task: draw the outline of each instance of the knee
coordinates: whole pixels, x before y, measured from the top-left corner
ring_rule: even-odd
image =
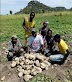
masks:
[[[12,52],[8,52],[8,53],[7,57],[8,61],[12,61],[13,57],[13,53]]]
[[[54,57],[51,55],[50,57],[49,55],[49,60],[54,61]]]
[[[21,54],[24,50],[22,47],[20,50]]]

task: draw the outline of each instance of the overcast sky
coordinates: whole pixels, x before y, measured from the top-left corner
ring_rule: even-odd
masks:
[[[1,8],[0,12],[1,10],[1,14],[9,14],[9,11],[12,10],[13,12],[14,13],[20,11],[20,9],[22,9],[27,5],[29,1],[32,1],[30,0],[0,0],[0,5],[1,3],[0,7],[1,5],[0,10]],[[53,7],[60,6],[68,8],[68,9],[72,7],[72,0],[36,0],[38,1],[49,6]]]

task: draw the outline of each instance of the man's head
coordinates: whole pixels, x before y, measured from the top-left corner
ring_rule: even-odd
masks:
[[[13,41],[11,42],[15,44],[16,42],[17,44],[17,36],[15,35],[13,35],[11,39]]]
[[[43,22],[43,27],[47,27],[48,23],[49,22]]]
[[[32,31],[32,36],[35,37],[36,37],[37,33],[36,29],[33,28]]]
[[[52,36],[52,30],[48,30],[47,32],[47,36],[50,37]]]
[[[35,13],[33,12],[30,13],[30,17],[32,20],[35,16]]]
[[[59,42],[58,43],[60,42],[61,36],[58,34],[57,33],[54,37],[55,42]]]

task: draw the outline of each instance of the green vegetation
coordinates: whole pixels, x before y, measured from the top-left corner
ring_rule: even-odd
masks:
[[[41,14],[37,14],[35,18],[37,31],[42,25],[43,20],[44,21],[48,21],[49,22],[49,26],[53,31],[54,34],[59,33],[63,36],[67,36],[67,41],[68,41],[72,42],[72,36],[71,38],[72,34],[72,18],[71,20],[72,16],[72,12],[59,12],[55,13],[49,13]],[[1,21],[0,24],[1,22],[0,31],[0,42],[6,41],[9,40],[10,37],[14,34],[16,34],[19,38],[23,40],[24,38],[24,30],[22,26],[23,21],[24,17],[29,16],[27,15],[23,14],[25,15],[14,15],[4,16],[0,16],[1,17]]]
[[[65,40],[70,44],[72,44],[72,18],[71,20],[72,16],[72,12],[53,12],[51,13],[37,14],[35,18],[37,31],[42,25],[43,20],[44,21],[48,21],[49,23],[50,30],[51,28],[53,30],[53,34],[59,33],[60,34],[63,36],[64,36]],[[22,25],[24,18],[25,17],[29,15],[23,14],[21,15],[11,15],[7,16],[9,15],[5,16],[0,16],[1,20],[0,24],[1,22],[0,29],[0,42],[5,42],[9,40],[11,36],[15,34],[20,38],[23,43],[24,43],[24,30],[22,26]],[[72,50],[70,47],[71,51],[72,51]]]
[[[31,80],[28,82],[56,82],[52,79],[47,77],[43,74],[39,74],[37,75]]]
[[[60,34],[61,34],[66,41],[70,46],[70,50],[72,51],[72,12],[53,12],[51,13],[37,14],[35,18],[37,31],[42,25],[43,20],[44,21],[48,21],[49,23],[50,30],[51,29],[53,30],[53,34],[59,33]],[[22,26],[22,25],[24,18],[25,17],[29,15],[23,14],[19,15],[14,15],[0,16],[0,49],[2,45],[3,47],[3,44],[1,43],[7,42],[10,38],[11,36],[15,34],[19,37],[22,42],[24,42],[24,30]],[[40,74],[38,75],[31,80],[31,82],[54,82],[54,80],[50,78],[48,78],[44,75]],[[0,57],[1,62],[2,61],[6,61],[4,58]],[[68,80],[66,81],[64,82],[72,82]]]
[[[46,5],[35,0],[33,0],[29,2],[27,6],[23,9],[22,9],[18,12],[15,14],[21,14],[26,13],[27,14],[31,12],[32,11],[34,11],[36,13],[42,13],[55,11],[57,12],[58,11],[72,11],[72,9],[67,9],[64,7],[57,7],[53,8]]]

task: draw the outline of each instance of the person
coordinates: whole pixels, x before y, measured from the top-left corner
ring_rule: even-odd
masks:
[[[51,52],[52,54],[54,43],[54,42],[52,34],[52,30],[49,29],[47,32],[47,35],[45,36],[46,44],[45,42],[46,47],[44,53],[45,55],[50,56]],[[50,54],[49,54],[49,53],[50,53]]]
[[[64,62],[67,58],[69,54],[68,46],[62,38],[61,40],[61,36],[58,34],[57,33],[54,37],[55,42],[57,42],[57,45],[59,49],[59,53],[58,53],[55,55],[51,55],[50,58],[51,61],[57,63],[63,64]]]
[[[48,27],[48,22],[43,22],[43,28],[42,26],[39,30],[39,32],[43,37],[44,39],[46,35],[49,28]]]
[[[29,37],[28,42],[28,50],[29,52],[33,52],[37,53],[38,52],[42,52],[43,50],[43,44],[44,44],[42,36],[39,34],[36,33],[38,32],[34,29],[32,29],[32,36]]]
[[[47,34],[45,38],[47,43],[47,47],[50,51],[51,52],[52,52],[52,48],[54,44],[53,41],[53,39],[52,30],[48,30],[47,33]]]
[[[35,26],[35,21],[34,20],[35,14],[36,13],[32,12],[31,11],[30,16],[29,18],[24,18],[23,27],[25,31],[25,46],[28,46],[28,39],[31,35],[32,28],[36,27]]]
[[[8,52],[9,50],[7,57],[9,61],[10,59],[10,61],[16,56],[20,56],[23,51],[22,46],[17,36],[15,35],[14,34],[11,38],[11,41],[8,42]]]

